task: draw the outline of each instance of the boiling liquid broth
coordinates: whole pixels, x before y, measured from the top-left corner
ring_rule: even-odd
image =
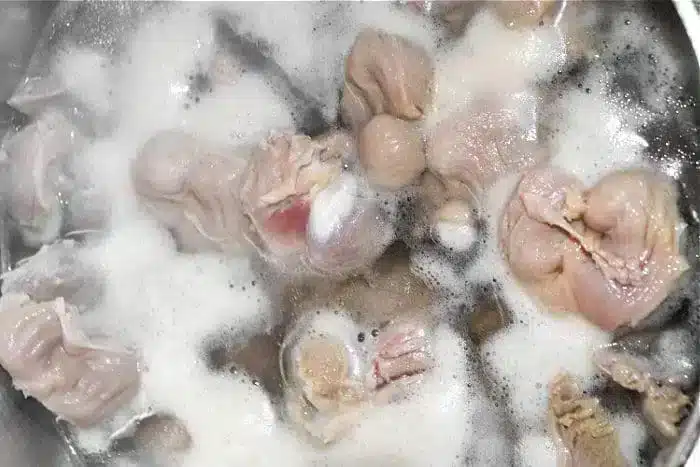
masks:
[[[693,107],[688,93],[686,51],[678,48],[659,4],[644,12],[638,3],[609,2],[572,4],[581,14],[575,19],[565,16],[559,32],[546,26],[522,31],[507,28],[485,8],[476,13],[461,36],[448,36],[428,18],[391,4],[225,3],[180,4],[146,13],[124,39],[125,49],[115,56],[68,41],[52,62],[51,72],[72,78],[68,87],[91,112],[114,123],[108,131],[99,132],[80,157],[80,167],[110,209],[110,230],[81,254],[106,276],[107,291],[100,307],[80,317],[88,330],[106,332],[141,351],[145,367],[142,394],[129,408],[131,413],[149,409],[173,414],[188,426],[194,445],[181,461],[187,466],[368,465],[374,466],[555,465],[555,448],[545,429],[547,383],[561,368],[573,372],[594,393],[605,385],[591,363],[591,351],[613,338],[576,316],[554,316],[543,311],[512,278],[497,246],[497,228],[503,207],[519,177],[506,176],[485,194],[477,254],[461,259],[429,246],[410,252],[414,270],[442,293],[434,312],[442,323],[438,328],[435,351],[439,365],[409,401],[373,410],[353,433],[334,446],[317,450],[279,417],[278,399],[270,397],[258,380],[243,372],[211,371],[209,345],[213,340],[231,346],[245,343],[250,336],[271,333],[283,319],[275,292],[276,279],[247,258],[178,254],[172,238],[139,209],[128,176],[128,166],[142,144],[157,131],[177,127],[212,142],[233,145],[243,153],[269,131],[295,125],[294,104],[261,73],[232,60],[219,77],[208,66],[220,52],[213,20],[221,15],[234,19],[235,30],[252,36],[331,123],[336,119],[344,58],[358,32],[368,25],[403,35],[425,47],[436,60],[437,80],[436,108],[424,122],[428,128],[457,107],[468,108],[479,96],[517,92],[538,99],[537,118],[552,151],[552,163],[591,183],[610,171],[626,167],[655,166],[682,180],[692,173],[691,154],[682,143],[692,144]],[[625,455],[632,465],[644,465],[655,451],[633,406],[611,396],[609,402]],[[500,298],[491,304],[507,326],[477,340],[470,333],[469,317],[483,306],[483,288]],[[74,433],[85,454],[103,452],[113,425]],[[567,43],[575,32],[591,46],[585,60],[571,60]],[[139,466],[147,461],[115,456],[110,462]]]

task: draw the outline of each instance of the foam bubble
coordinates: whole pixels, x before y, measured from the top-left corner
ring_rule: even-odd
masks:
[[[517,444],[517,455],[519,459],[519,467],[533,467],[552,466],[557,465],[557,448],[550,436],[539,434],[527,434],[520,439]]]

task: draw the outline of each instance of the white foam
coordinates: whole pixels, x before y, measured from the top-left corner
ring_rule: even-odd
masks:
[[[321,242],[327,241],[332,234],[348,215],[350,215],[355,205],[359,188],[357,180],[351,175],[347,174],[343,174],[334,183],[318,193],[312,204],[309,220],[311,233],[315,237]]]
[[[527,434],[518,441],[516,449],[516,454],[519,461],[518,465],[521,467],[544,467],[557,465],[557,448],[550,436],[542,434]]]
[[[435,101],[435,114],[431,118],[438,121],[451,111],[469,103],[473,98],[484,95],[507,94],[533,88],[536,83],[553,75],[564,66],[566,58],[566,45],[564,39],[555,27],[543,27],[532,30],[519,31],[507,28],[492,12],[484,9],[471,20],[465,34],[458,43],[437,56],[436,76],[437,82]]]
[[[372,27],[403,36],[424,47],[431,53],[436,48],[436,32],[427,19],[388,2],[374,2],[358,4],[348,3],[317,3],[295,2],[265,5],[240,2],[230,2],[224,7],[239,17],[235,28],[240,32],[250,34],[253,38],[261,39],[270,46],[270,54],[291,77],[311,96],[320,102],[325,117],[330,121],[335,120],[337,109],[337,92],[343,80],[344,60],[353,43],[358,32],[365,27]],[[289,31],[293,31],[294,40],[290,40]]]
[[[599,330],[575,315],[566,315],[556,316],[547,314],[522,300],[512,307],[518,317],[523,318],[524,324],[514,325],[491,338],[483,348],[482,355],[492,369],[497,380],[506,382],[509,386],[510,400],[516,420],[525,426],[544,429],[545,418],[547,407],[547,384],[561,371],[569,371],[585,383],[590,382],[597,371],[590,357],[595,348],[610,341],[609,335]],[[506,293],[506,297],[511,298],[512,294]]]
[[[109,58],[88,49],[72,48],[66,50],[62,50],[54,57],[55,63],[53,67],[65,89],[77,98],[98,116],[106,116],[112,107],[111,98],[112,77],[110,73]]]
[[[644,427],[644,423],[639,416],[631,414],[619,414],[611,416],[611,422],[617,431],[619,436],[620,444],[620,449],[623,455],[631,465],[640,465],[640,456],[639,451],[646,439],[647,434]]]
[[[446,247],[458,252],[463,252],[468,250],[475,242],[478,238],[476,228],[470,224],[458,224],[451,222],[438,222],[436,226],[436,234],[439,242]]]

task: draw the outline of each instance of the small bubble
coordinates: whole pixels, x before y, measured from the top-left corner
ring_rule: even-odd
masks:
[[[364,342],[365,338],[365,334],[364,332],[360,332],[359,334],[358,332],[357,338],[358,342]]]
[[[377,337],[379,333],[379,330],[375,328],[371,332],[372,337]]]
[[[586,88],[585,91],[587,94],[591,94],[592,91],[591,88]]]
[[[632,22],[628,19],[627,18],[624,22],[625,25],[630,25],[631,23]]]

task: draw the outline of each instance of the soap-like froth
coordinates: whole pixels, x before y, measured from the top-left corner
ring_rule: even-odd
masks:
[[[205,69],[216,53],[209,16],[191,5],[168,16],[153,16],[131,37],[125,53],[104,71],[95,70],[102,56],[82,53],[62,65],[67,72],[83,63],[87,68],[79,75],[82,101],[89,108],[104,110],[115,116],[116,131],[92,144],[82,160],[86,173],[110,205],[114,232],[102,246],[91,250],[95,263],[106,270],[110,285],[103,307],[84,317],[94,329],[114,329],[125,339],[144,348],[151,370],[144,375],[145,390],[156,408],[174,408],[190,425],[199,448],[188,456],[188,466],[230,464],[306,466],[313,455],[280,425],[264,392],[249,381],[211,375],[202,365],[197,342],[222,323],[241,329],[265,329],[269,318],[265,295],[258,291],[247,263],[222,263],[218,256],[197,256],[186,260],[174,254],[171,237],[141,215],[128,179],[128,165],[140,146],[159,129],[181,128],[218,144],[254,144],[272,128],[290,128],[292,120],[287,103],[275,94],[264,78],[249,70],[228,82],[191,97],[189,76]],[[487,226],[483,253],[468,270],[459,273],[436,257],[427,259],[434,282],[465,296],[467,282],[500,281],[517,320],[525,321],[490,338],[493,355],[489,371],[504,378],[511,389],[505,399],[517,419],[532,421],[540,415],[542,389],[533,386],[558,365],[591,376],[585,361],[591,348],[608,338],[573,319],[545,319],[531,304],[522,302],[523,291],[512,283],[497,246],[496,228],[505,202],[516,184],[517,175],[502,178],[487,192],[482,206]],[[241,14],[240,31],[261,37],[277,61],[320,101],[327,120],[335,118],[344,59],[359,30],[369,26],[405,36],[434,54],[436,36],[425,18],[398,10],[394,5],[294,4],[264,8],[254,4],[232,3],[224,7]],[[522,91],[539,94],[533,83],[544,82],[563,69],[565,45],[559,32],[548,27],[513,32],[486,12],[472,19],[465,36],[453,46],[443,47],[438,57],[436,111],[428,118],[438,120],[477,95]],[[384,422],[380,411],[361,437],[371,446],[363,462],[385,465],[383,442],[392,453],[405,449],[407,465],[449,465],[468,448],[476,465],[508,465],[502,453],[488,447],[507,445],[499,433],[484,434],[480,428],[493,412],[484,409],[476,420],[463,412],[489,403],[484,397],[468,392],[450,377],[430,388],[443,396],[427,395],[422,402],[390,410]],[[594,67],[581,81],[582,88],[564,92],[541,122],[549,128],[555,164],[591,183],[614,168],[640,165],[645,143],[637,135],[644,113],[610,91],[612,77]],[[609,36],[611,46],[622,48],[630,41],[652,44],[642,21],[631,15],[632,25],[624,29],[620,14]],[[545,459],[540,438],[522,438],[515,460]],[[347,448],[332,458],[342,465],[353,464],[363,445],[348,441]],[[663,87],[642,87],[647,100],[662,104]],[[677,64],[673,56],[654,52],[661,66]],[[515,355],[528,360],[515,369],[506,362]],[[464,432],[481,439],[475,444],[462,444]],[[464,356],[457,347],[447,353],[458,362]],[[546,363],[540,368],[526,363],[539,359]],[[474,383],[478,376],[469,372],[465,380]],[[112,96],[101,84],[111,83]]]

